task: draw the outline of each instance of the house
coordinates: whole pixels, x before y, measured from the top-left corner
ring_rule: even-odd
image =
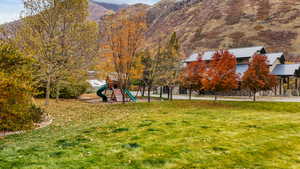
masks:
[[[300,64],[285,64],[285,56],[283,52],[275,53],[267,53],[265,46],[255,46],[253,47],[237,48],[227,50],[236,57],[237,61],[236,73],[241,77],[247,71],[249,63],[255,54],[261,54],[267,56],[267,63],[269,67],[271,74],[277,76],[279,80],[278,86],[274,90],[273,94],[277,96],[279,90],[279,95],[284,95],[288,92],[285,91],[292,89],[293,90],[299,91],[298,76],[295,74],[298,69],[300,73]],[[188,58],[183,61],[187,65],[192,62],[194,62],[201,58],[201,59],[207,63],[211,60],[213,56],[217,51],[207,51],[200,55],[196,53],[191,54]],[[290,85],[290,81],[295,81],[294,85]]]

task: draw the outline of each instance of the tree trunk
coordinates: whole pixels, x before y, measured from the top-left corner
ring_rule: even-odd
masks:
[[[122,89],[121,89],[122,98],[122,102],[124,105],[126,101],[125,98],[126,100],[125,93],[124,91],[126,90]]]
[[[282,95],[282,80],[280,76],[280,83],[279,90],[279,94]]]
[[[173,101],[173,87],[171,87],[170,92],[170,100]]]
[[[189,92],[189,99],[191,102],[192,91],[192,87],[190,87]]]
[[[287,89],[290,89],[290,79],[291,78],[287,77],[287,86],[288,84]]]
[[[148,103],[152,102],[151,101],[151,88],[152,88],[150,84],[148,87]]]
[[[136,93],[135,97],[138,97],[138,95],[141,89],[141,85],[139,85],[138,90]]]
[[[142,93],[141,94],[143,98],[145,95],[145,90],[146,86],[144,84],[142,88]]]
[[[168,89],[167,87],[168,91],[167,94],[168,92],[168,97],[167,97],[169,101],[170,99],[170,89],[168,85]]]
[[[46,93],[46,97],[45,104],[46,106],[49,105],[50,94],[51,86],[51,78],[49,74],[47,77]]]
[[[56,86],[56,102],[60,101],[59,100],[60,94],[60,88],[59,81]]]
[[[160,101],[162,99],[163,89],[163,87],[160,87]]]
[[[215,93],[214,98],[214,102],[218,101],[217,100],[217,93]]]
[[[253,92],[253,102],[256,102],[256,92]]]

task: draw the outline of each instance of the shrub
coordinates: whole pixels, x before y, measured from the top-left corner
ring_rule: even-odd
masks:
[[[36,123],[41,122],[42,117],[44,113],[43,109],[39,107],[34,104],[32,104],[29,109],[30,114],[30,118],[32,121],[32,122]]]
[[[60,84],[59,91],[59,98],[68,99],[73,99],[78,97],[82,94],[86,92],[90,86],[86,81],[82,80],[78,81],[74,80],[67,79],[69,80],[64,81]],[[38,95],[36,95],[36,97],[41,98],[45,98],[46,89],[45,87],[41,87],[39,88],[38,89]],[[55,85],[51,85],[52,89],[50,95],[51,98],[55,98],[57,93],[56,91],[57,89],[53,87]],[[45,86],[44,84],[43,86]]]
[[[71,83],[66,83],[62,84],[60,92],[60,98],[70,99],[79,97],[81,94],[86,93],[84,92],[88,89],[89,85],[87,82],[73,82]]]
[[[32,127],[34,122],[40,121],[42,114],[42,110],[33,105],[32,100],[32,96],[34,92],[31,68],[33,61],[31,58],[25,57],[21,54],[11,45],[0,41],[0,130],[18,130],[27,129]]]
[[[10,105],[10,107],[4,111],[2,109],[0,116],[0,131],[13,131],[30,129],[32,128],[34,123],[37,123],[41,121],[43,113],[44,113],[42,109],[33,104],[31,105]]]

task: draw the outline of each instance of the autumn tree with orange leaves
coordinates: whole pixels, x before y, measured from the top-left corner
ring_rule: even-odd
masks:
[[[126,11],[121,11],[116,14],[108,16],[104,19],[102,25],[99,26],[103,29],[102,39],[103,38],[106,48],[106,52],[104,56],[106,61],[111,67],[110,71],[116,72],[119,85],[122,90],[123,91],[128,88],[130,79],[136,78],[142,74],[141,59],[140,54],[139,56],[138,51],[143,43],[144,39],[144,35],[147,29],[146,22],[146,18],[144,13],[127,14]],[[125,101],[125,95],[123,92],[123,101]]]
[[[183,86],[189,89],[189,100],[191,100],[191,95],[193,90],[197,90],[198,91],[202,89],[202,81],[205,69],[205,65],[203,60],[201,58],[194,62],[187,63],[187,65],[184,69],[181,75],[180,79]]]
[[[220,92],[227,91],[238,88],[238,77],[236,73],[236,57],[228,52],[229,51],[219,51],[214,54],[209,64],[204,77],[202,81],[204,91],[205,90],[214,92],[215,96],[215,102],[217,99],[217,94]]]
[[[270,74],[269,68],[267,64],[267,57],[263,55],[257,54],[255,55],[254,55],[249,65],[248,69],[244,74],[242,78],[242,87],[249,90],[253,93],[253,100],[255,103],[256,99],[256,93],[263,90],[269,90],[276,86],[276,77]]]

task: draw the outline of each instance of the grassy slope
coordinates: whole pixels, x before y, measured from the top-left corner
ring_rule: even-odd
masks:
[[[101,105],[89,104],[76,101],[64,101],[57,104],[53,102],[48,111],[55,119],[54,123],[49,127],[17,136],[10,136],[5,139],[0,140],[0,168],[116,168],[273,168],[300,168],[300,103],[269,103],[223,102],[216,104],[209,102],[191,102],[187,101],[145,103],[121,105]]]

